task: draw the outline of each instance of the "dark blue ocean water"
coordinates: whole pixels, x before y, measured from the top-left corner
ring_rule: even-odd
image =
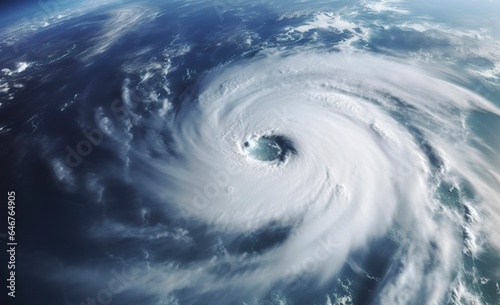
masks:
[[[169,261],[187,265],[211,259],[214,244],[222,243],[229,254],[248,253],[257,256],[284,242],[293,231],[289,227],[272,226],[237,237],[211,232],[202,224],[189,224],[161,212],[157,196],[138,187],[125,171],[115,172],[120,168],[141,168],[140,157],[133,163],[112,148],[119,146],[117,139],[104,134],[97,145],[91,145],[91,153],[78,159],[68,159],[69,150],[77,151],[79,143],[89,140],[84,131],[103,129],[98,118],[107,117],[120,131],[128,128],[119,109],[125,104],[124,88],[130,88],[134,114],[145,120],[164,105],[147,101],[153,91],[157,100],[168,99],[175,113],[196,90],[198,82],[211,70],[238,61],[254,58],[263,50],[270,48],[293,51],[297,48],[310,48],[325,52],[340,52],[339,44],[355,36],[351,31],[304,33],[301,39],[279,40],[284,28],[307,22],[309,16],[282,19],[272,4],[247,4],[240,8],[234,3],[205,2],[198,4],[176,1],[168,4],[157,2],[154,6],[160,13],[154,20],[128,31],[101,54],[89,56],[104,25],[110,20],[112,5],[73,18],[29,35],[17,50],[5,45],[0,48],[0,67],[14,71],[19,62],[31,63],[29,68],[6,79],[15,98],[2,94],[0,113],[0,158],[2,165],[2,191],[13,188],[17,194],[18,278],[16,304],[82,304],[87,296],[94,296],[111,278],[110,270],[120,270],[134,261],[142,267],[145,248],[151,263]],[[192,289],[180,290],[176,297],[184,304],[216,304],[223,297],[228,304],[277,304],[286,299],[286,304],[324,304],[326,295],[351,296],[350,304],[373,304],[381,286],[398,272],[396,232],[389,232],[387,236],[373,241],[373,245],[351,254],[348,261],[336,277],[320,285],[314,274],[316,270],[286,279],[269,287],[269,294],[253,300],[251,292],[228,292],[221,290],[220,294],[202,293],[194,298]],[[441,36],[432,39],[419,33],[401,29],[377,30],[369,42],[357,42],[366,51],[385,56],[396,50],[403,53],[425,49],[450,48],[451,42]],[[145,208],[149,212],[149,225],[170,228],[187,227],[193,240],[189,247],[180,241],[150,240],[133,235],[117,238],[98,238],[88,232],[111,220],[147,232],[139,216]],[[475,111],[469,118],[471,129],[496,147],[500,147],[498,117]],[[478,260],[462,255],[467,270],[477,268],[483,277],[494,278],[500,264],[494,249],[486,249]],[[172,156],[151,149],[150,154],[158,158],[176,158],[170,131],[139,124],[129,129],[136,139],[147,139],[151,132],[161,134],[161,147],[171,147]],[[113,296],[113,304],[162,304],[152,295],[141,293],[141,287]],[[463,198],[474,199],[473,191],[464,187],[461,193],[450,193],[446,184],[436,194],[446,204],[458,206]],[[494,281],[482,286],[470,279],[474,291],[482,291],[485,304],[496,304],[497,293]],[[500,106],[500,94],[496,89],[465,81],[465,85]],[[165,75],[155,72],[151,78],[143,78],[151,62],[161,62],[169,56],[172,69]],[[245,272],[236,265],[211,269],[212,274],[222,278],[233,272]],[[441,163],[430,147],[425,147],[428,159],[437,169]],[[97,192],[91,187],[96,174],[105,188]],[[165,56],[167,49],[185,47],[185,53]],[[408,131],[418,142],[422,142],[420,131],[409,126]],[[393,116],[406,121],[403,103]],[[492,166],[498,166],[498,154],[490,151]],[[331,4],[330,11],[339,10],[348,2]],[[250,46],[243,44],[250,29],[252,33]],[[31,7],[18,15],[30,15],[36,8]],[[54,165],[54,159],[67,161]],[[68,160],[79,164],[72,167]]]

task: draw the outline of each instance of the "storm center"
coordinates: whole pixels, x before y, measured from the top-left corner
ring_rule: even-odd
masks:
[[[287,154],[296,152],[289,140],[282,136],[261,136],[259,137],[253,137],[246,141],[243,148],[247,155],[257,160],[264,161],[284,161]]]

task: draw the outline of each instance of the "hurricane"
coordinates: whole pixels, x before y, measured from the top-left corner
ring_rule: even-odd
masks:
[[[478,33],[454,31],[426,20],[422,24],[404,22],[413,9],[389,0],[339,8],[340,13],[320,12],[324,5],[317,2],[304,11],[301,3],[283,9],[277,2],[269,7],[250,4],[248,10],[268,16],[257,24],[233,3],[148,5],[144,3],[116,7],[108,3],[101,16],[81,10],[66,31],[96,34],[81,43],[68,43],[42,59],[26,58],[2,72],[6,97],[0,109],[18,109],[20,124],[10,118],[0,130],[6,139],[14,139],[13,133],[23,135],[1,153],[27,149],[14,164],[28,164],[31,175],[17,175],[20,195],[32,181],[41,181],[24,200],[34,204],[37,191],[45,196],[33,219],[47,245],[31,241],[25,255],[34,281],[53,287],[38,293],[60,304],[148,304],[163,305],[196,304],[324,304],[328,305],[497,304],[500,296],[500,186],[498,77],[495,70],[462,69],[447,61],[453,50],[479,67],[489,64],[476,58],[483,56],[494,62],[499,58],[492,49],[470,47],[475,57],[461,49],[473,45],[468,39],[499,47],[484,32]],[[386,51],[401,29],[404,39],[439,41],[455,36],[455,44],[437,43],[421,44],[407,52]],[[80,84],[64,84],[69,67],[82,74]],[[205,32],[201,28],[240,17],[243,21],[232,29],[216,25]],[[400,28],[393,33],[377,14],[387,14]],[[33,101],[54,100],[54,105],[38,107]],[[160,36],[159,24],[165,25],[169,35]],[[198,22],[210,13],[217,18]],[[13,42],[5,39],[2,52]],[[54,219],[45,228],[43,219]],[[46,173],[47,180],[34,172]]]
[[[218,69],[206,75],[186,98],[194,101],[172,112],[165,127],[171,132],[172,152],[164,152],[170,159],[149,156],[162,139],[153,137],[137,146],[130,145],[134,156],[145,166],[130,174],[169,205],[161,209],[178,219],[206,228],[210,235],[220,236],[226,246],[219,257],[196,260],[191,267],[176,266],[149,288],[153,290],[172,285],[171,273],[185,273],[187,282],[175,288],[200,290],[207,278],[212,278],[206,290],[232,289],[264,293],[271,287],[280,292],[275,297],[286,297],[286,292],[295,293],[302,281],[311,281],[320,287],[346,267],[357,276],[367,276],[381,282],[371,304],[435,304],[447,297],[457,297],[467,281],[476,281],[481,277],[472,267],[461,262],[464,257],[473,258],[483,252],[486,242],[498,247],[498,234],[492,229],[499,220],[498,199],[498,172],[490,166],[483,148],[496,149],[466,126],[475,114],[500,115],[498,107],[481,97],[448,81],[441,75],[396,61],[360,53],[347,55],[311,51],[299,54],[268,53],[251,60]],[[366,260],[368,255],[385,266],[385,274]]]

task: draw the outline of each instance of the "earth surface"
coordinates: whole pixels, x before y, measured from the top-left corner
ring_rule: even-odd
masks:
[[[149,304],[154,305],[215,304],[346,304],[432,304],[500,305],[500,3],[496,1],[249,1],[227,0],[199,1],[83,1],[51,0],[6,6],[0,21],[0,159],[2,163],[2,192],[16,192],[16,295],[8,304]]]

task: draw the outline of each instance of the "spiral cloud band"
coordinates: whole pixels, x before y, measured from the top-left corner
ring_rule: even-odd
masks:
[[[351,258],[352,254],[374,251],[390,258],[388,272],[376,276],[379,286],[373,302],[377,304],[429,304],[466,294],[463,282],[466,269],[459,257],[479,255],[484,247],[498,247],[499,233],[492,230],[494,223],[500,221],[498,171],[486,161],[490,159],[478,147],[496,150],[468,128],[468,122],[476,112],[498,117],[500,110],[494,104],[446,80],[444,71],[429,72],[414,66],[370,55],[307,52],[293,55],[275,51],[213,71],[202,79],[180,108],[167,114],[174,150],[171,162],[145,157],[139,145],[137,155],[151,165],[160,181],[169,181],[166,188],[159,182],[146,184],[167,203],[165,210],[190,223],[197,223],[216,236],[224,236],[220,246],[224,255],[214,259],[198,260],[187,265],[163,266],[153,273],[161,279],[147,285],[149,290],[160,291],[168,286],[170,292],[196,287],[198,293],[214,289],[248,291],[253,295],[264,295],[270,287],[280,287],[284,295],[296,288],[306,273],[320,285],[329,281],[348,263],[352,269],[370,276]],[[252,251],[241,245],[241,238],[252,232],[266,232],[266,228],[281,229],[283,233],[268,244]],[[213,275],[222,266],[230,266],[222,276]],[[448,296],[450,286],[454,287],[455,296]],[[209,285],[202,282],[211,279]]]
[[[438,1],[371,0],[349,1],[132,1],[43,1],[6,10],[0,33],[0,155],[6,191],[16,193],[16,238],[19,242],[15,275],[16,299],[19,304],[186,305],[496,305],[500,303],[500,7],[498,1],[454,1],[452,5]]]

